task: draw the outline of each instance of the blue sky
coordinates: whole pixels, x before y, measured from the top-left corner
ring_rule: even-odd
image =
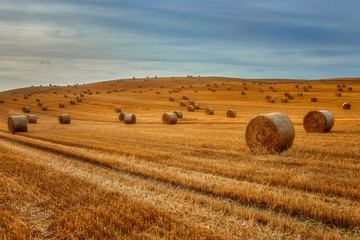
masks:
[[[360,16],[357,12],[360,8],[360,1],[320,0],[176,0],[105,0],[63,1],[40,0],[1,0],[0,8],[0,90],[43,84],[62,84],[85,83],[127,77],[204,75],[252,78],[298,78],[307,79],[360,76]]]

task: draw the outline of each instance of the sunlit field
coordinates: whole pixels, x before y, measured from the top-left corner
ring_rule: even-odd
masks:
[[[311,81],[264,79],[237,79],[193,76],[195,77],[121,79],[84,85],[58,86],[35,86],[0,93],[4,103],[0,103],[0,239],[160,239],[360,239],[360,82],[356,79],[336,79]],[[295,127],[295,138],[291,149],[277,154],[252,153],[245,142],[246,125],[253,116],[280,111],[289,117]],[[306,133],[302,124],[304,116],[311,110],[328,110],[334,115],[335,124],[329,133]],[[24,106],[30,106],[30,114],[37,114],[37,124],[28,124],[28,132],[8,133],[8,116],[28,115],[22,111]],[[181,110],[183,115],[174,126],[162,124],[162,114]],[[115,109],[119,105],[122,111],[136,115],[136,124],[124,124]],[[201,108],[189,113],[180,103],[184,95],[198,103]],[[59,124],[58,116],[64,113],[71,115],[71,124]],[[286,103],[280,101],[286,91],[295,97]],[[236,118],[227,118],[225,112],[234,108],[237,113]],[[48,107],[47,112],[40,109],[36,97]],[[214,115],[205,115],[206,107],[214,108]],[[351,109],[343,110],[342,105],[345,101],[351,103]],[[269,93],[275,99],[275,103],[269,103],[266,97]],[[342,89],[340,97],[336,96],[339,84]],[[81,102],[75,101],[80,94],[84,94]],[[64,102],[65,108],[59,108],[59,102]],[[24,100],[25,93],[32,95]],[[314,96],[318,102],[310,102]],[[171,95],[175,101],[168,101]],[[69,100],[75,100],[72,106]]]

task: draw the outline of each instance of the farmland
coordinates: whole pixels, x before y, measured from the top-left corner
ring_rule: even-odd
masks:
[[[240,79],[209,77],[170,77],[166,78],[143,78],[115,80],[82,85],[60,86],[37,86],[3,92],[0,97],[5,102],[0,104],[0,239],[54,238],[105,239],[349,239],[360,239],[360,82],[356,79],[333,79],[312,81],[265,79]],[[289,117],[295,127],[295,139],[292,148],[278,154],[252,154],[245,141],[246,124],[255,115],[281,111]],[[311,110],[328,110],[334,115],[335,124],[329,133],[306,133],[302,125],[303,117]],[[37,124],[28,124],[28,131],[10,134],[7,125],[8,116],[23,115],[23,106],[29,106],[32,114],[38,115]],[[161,122],[162,114],[180,109],[184,116],[174,125],[166,125]],[[121,106],[121,111],[136,114],[136,124],[127,125],[119,121],[115,106]],[[188,113],[185,106],[178,105],[184,94],[200,105],[200,109]],[[64,113],[71,115],[71,124],[59,125],[58,116]],[[286,91],[296,96],[286,103],[279,101]],[[236,118],[226,118],[227,109],[236,109]],[[83,93],[82,101],[72,105],[68,102]],[[35,98],[47,105],[47,111],[42,111]],[[343,102],[351,102],[351,110],[342,110]],[[214,115],[205,115],[206,107],[214,108]],[[270,104],[265,97],[270,93],[276,102]],[[339,85],[343,88],[341,96],[335,96]],[[65,103],[65,108],[59,108],[60,101]],[[22,96],[31,93],[27,100]],[[316,96],[317,102],[309,101]],[[171,95],[175,101],[168,101]]]

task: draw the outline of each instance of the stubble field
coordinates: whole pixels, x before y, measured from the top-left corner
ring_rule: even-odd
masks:
[[[149,78],[116,80],[76,86],[37,86],[0,93],[4,103],[0,103],[0,239],[160,239],[360,239],[360,82],[356,79],[343,79],[308,81],[295,80],[257,79],[252,80],[208,77],[185,77],[181,78]],[[295,128],[295,144],[288,150],[276,155],[252,153],[247,146],[244,137],[247,122],[255,115],[281,111],[290,118]],[[334,115],[335,125],[329,133],[306,133],[302,125],[302,119],[310,110],[328,110]],[[12,134],[8,133],[7,116],[26,115],[22,110],[24,106],[29,106],[32,114],[38,115],[38,124],[28,124],[28,132]],[[161,120],[162,114],[180,109],[184,115],[176,125],[164,125]],[[122,111],[136,114],[137,122],[132,126],[119,121],[115,106],[121,106]],[[184,94],[194,99],[201,107],[194,112],[187,112],[186,107],[178,105]],[[59,125],[58,116],[63,113],[71,114],[71,125]],[[296,97],[287,103],[279,101],[286,91],[291,93]],[[236,109],[237,118],[226,118],[227,109]],[[68,102],[81,94],[85,94],[81,101],[72,106]],[[205,115],[205,107],[214,107],[215,115]],[[344,85],[341,98],[336,96],[337,85]],[[47,105],[48,111],[42,111],[35,98]],[[269,93],[277,100],[271,104],[264,98]],[[343,102],[351,102],[351,110],[342,110]],[[319,102],[310,102],[311,97],[317,97]],[[59,108],[59,102],[65,102],[65,108]],[[307,93],[302,87],[310,86]],[[22,96],[31,93],[27,100]],[[303,96],[297,96],[297,92],[303,92]],[[174,102],[169,101],[170,96],[175,98]],[[182,91],[169,93],[175,89]]]

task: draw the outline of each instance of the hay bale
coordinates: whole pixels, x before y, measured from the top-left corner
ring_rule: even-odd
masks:
[[[335,96],[341,97],[342,95],[340,91],[339,91],[335,93]]]
[[[216,92],[216,90],[214,89],[212,89],[212,92]]]
[[[100,94],[100,92],[98,91],[96,91],[96,94]]]
[[[194,89],[194,92],[198,92],[198,90],[196,89]]]
[[[118,112],[116,113],[121,112],[121,107],[120,106],[116,106],[115,108],[115,112]]]
[[[172,124],[176,124],[177,122],[177,114],[173,113],[164,113],[162,117],[162,120],[163,124],[172,125]]]
[[[177,118],[182,118],[183,116],[183,114],[181,110],[177,110],[172,113],[176,114]]]
[[[339,90],[340,92],[343,91],[343,88],[338,88],[338,92]]]
[[[40,98],[36,98],[36,102],[40,102]]]
[[[188,96],[187,95],[183,95],[182,99],[184,100],[188,100]]]
[[[173,96],[170,96],[169,99],[169,101],[175,101],[175,100]]]
[[[285,96],[289,99],[291,100],[295,99],[294,98],[293,94],[289,93],[290,92],[285,92],[284,95]]]
[[[229,118],[235,118],[237,113],[234,109],[229,109],[226,113],[226,117]]]
[[[64,108],[65,106],[66,105],[62,102],[59,103],[59,108]]]
[[[124,121],[124,119],[125,115],[129,114],[126,112],[121,112],[119,115],[119,119],[120,121]]]
[[[27,120],[29,124],[36,124],[37,122],[37,115],[32,114],[28,114],[30,115],[27,115]]]
[[[70,104],[73,105],[75,105],[75,100],[70,100]]]
[[[275,103],[275,98],[269,98],[268,101],[270,103]]]
[[[82,102],[82,101],[81,97],[77,96],[79,97],[76,97],[77,102]]]
[[[186,106],[186,102],[183,100],[180,101],[180,106]]]
[[[109,94],[113,92],[111,90],[107,90],[108,95]]]
[[[46,105],[42,105],[42,107],[41,105],[42,111],[47,111],[47,106]]]
[[[0,103],[4,103],[5,102],[4,99],[0,99]]]
[[[265,91],[263,89],[259,89],[259,92],[263,93]]]
[[[17,98],[15,97],[13,97],[13,101],[17,101]]]
[[[330,131],[334,124],[334,118],[331,112],[325,111],[326,110],[322,110],[318,111],[309,111],[303,119],[303,128],[304,126],[306,132],[315,133],[322,133]]]
[[[227,86],[227,90],[231,90],[231,86]]]
[[[297,95],[298,96],[303,96],[303,93],[302,92],[298,92]]]
[[[24,96],[24,99],[28,99],[28,95],[26,93]]]
[[[93,94],[92,91],[89,91],[88,94],[91,95]]]
[[[135,124],[136,122],[136,118],[134,114],[127,114],[124,116],[124,120],[125,124]]]
[[[23,112],[26,113],[30,113],[30,107],[28,106],[24,106],[23,108]]]
[[[169,89],[168,93],[172,93],[174,91],[170,90]]]
[[[70,116],[68,115],[70,114],[61,114],[59,117],[59,123],[62,124],[70,124],[71,120]]]
[[[277,153],[283,151],[291,147],[293,143],[295,135],[295,132],[292,121],[285,115],[281,113],[270,113],[268,114],[264,114],[258,115],[252,118],[248,123],[246,127],[246,131],[245,136],[246,143],[252,152],[259,153],[257,152],[263,153],[261,152]]]
[[[342,108],[345,110],[351,109],[351,104],[348,102],[346,102],[342,104]]]
[[[207,107],[205,111],[206,115],[213,115],[214,113],[214,109],[212,107],[208,107],[208,109]]]
[[[285,96],[284,95],[281,99],[281,102],[287,103],[288,102],[288,98]]]
[[[246,93],[247,92],[243,91],[242,90],[241,95],[246,95]]]
[[[350,88],[349,86],[348,91],[352,91],[353,90],[351,86]]]
[[[27,132],[28,129],[26,117],[24,116],[10,116],[8,119],[8,126],[9,132],[13,134],[17,132]]]
[[[187,111],[190,112],[194,112],[195,111],[195,107],[192,105],[190,105],[187,107]]]
[[[84,97],[86,96],[82,93],[81,92],[80,97]]]
[[[268,99],[272,98],[272,95],[268,94],[267,96],[266,94],[266,99]]]
[[[312,97],[311,100],[311,102],[318,102],[318,99],[316,97]]]
[[[160,94],[160,90],[158,90],[157,89],[156,94]]]
[[[312,88],[312,85],[308,85],[308,88]]]
[[[43,104],[43,102],[38,102],[38,106],[40,106],[40,108]]]
[[[199,110],[200,109],[200,105],[198,103],[194,103],[193,105],[195,109],[195,110]]]
[[[188,104],[190,105],[194,105],[195,102],[194,99],[190,98],[189,100],[188,98]]]
[[[64,97],[67,98],[68,97],[65,93]]]
[[[304,92],[308,92],[309,91],[307,87],[305,86],[303,87],[304,91]]]
[[[342,84],[342,87],[345,88],[346,88],[346,84]]]

